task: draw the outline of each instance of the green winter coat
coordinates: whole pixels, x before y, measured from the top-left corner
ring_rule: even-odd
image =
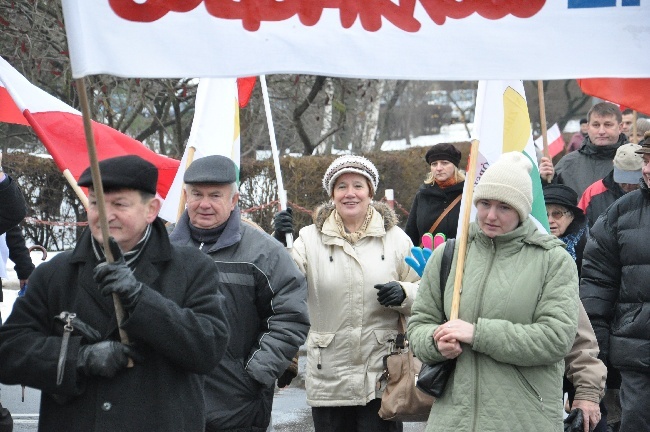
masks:
[[[427,432],[440,431],[518,432],[523,431],[562,431],[562,380],[564,369],[563,359],[570,349],[576,336],[578,316],[578,278],[575,264],[559,239],[539,232],[531,220],[527,220],[510,233],[490,239],[475,224],[471,224],[462,287],[459,318],[476,325],[472,346],[465,345],[443,396],[433,405],[427,426]],[[436,251],[426,267],[408,325],[409,338],[415,354],[423,362],[431,364],[444,360],[434,344],[432,333],[443,320],[440,290],[440,270],[442,251],[442,246]],[[458,249],[456,249],[449,278],[445,290],[444,304],[445,315],[449,317]]]

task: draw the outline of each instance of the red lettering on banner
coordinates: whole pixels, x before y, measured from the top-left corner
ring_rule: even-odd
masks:
[[[304,26],[314,26],[319,22],[324,9],[338,9],[342,28],[350,28],[358,18],[364,30],[374,32],[380,30],[383,18],[405,32],[416,32],[421,28],[421,24],[414,16],[416,0],[399,0],[398,5],[392,0],[147,0],[139,3],[134,0],[108,0],[111,8],[120,18],[137,22],[153,22],[163,17],[169,12],[188,12],[196,8],[200,3],[204,3],[207,12],[218,19],[241,20],[244,28],[249,31],[258,31],[262,22],[271,22],[284,21],[296,15]],[[447,18],[462,19],[476,12],[482,17],[493,20],[501,19],[509,14],[521,18],[529,18],[541,10],[547,0],[419,0],[429,17],[438,25],[443,25]]]
[[[501,19],[509,14],[521,18],[528,18],[539,12],[546,2],[546,0],[419,0],[429,17],[437,24],[442,26],[445,22],[446,18],[459,19],[465,18],[475,12],[481,16],[488,19],[493,20]]]
[[[117,15],[126,20],[138,22],[152,22],[158,20],[171,11],[178,12],[187,12],[192,10],[200,4],[203,0],[147,0],[142,3],[138,3],[134,0],[109,0],[109,5]]]

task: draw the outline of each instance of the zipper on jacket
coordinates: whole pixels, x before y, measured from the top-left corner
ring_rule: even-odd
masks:
[[[484,273],[479,286],[480,291],[479,294],[479,298],[477,304],[477,308],[475,311],[476,323],[481,312],[486,282],[492,268],[496,254],[496,246],[493,239],[490,239],[491,251],[489,262],[485,267],[488,270]],[[477,412],[479,404],[479,392],[475,388],[474,395],[474,407],[475,405],[472,431],[477,431],[478,412]],[[479,364],[476,358],[474,359],[475,373],[475,383],[479,382],[478,376],[479,374]],[[476,357],[475,353],[473,357]]]
[[[317,369],[322,369],[322,349],[319,345],[318,350],[318,356]]]
[[[539,393],[529,382],[525,377],[518,367],[514,366],[513,366],[515,370],[521,381],[529,392],[534,395],[539,402],[540,402],[542,412],[544,410],[543,399],[541,395]]]
[[[203,247],[205,243],[204,242],[200,242],[202,243],[200,244],[198,249],[201,250],[202,250]]]

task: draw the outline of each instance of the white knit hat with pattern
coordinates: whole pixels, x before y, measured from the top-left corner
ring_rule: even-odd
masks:
[[[475,188],[473,200],[474,204],[483,199],[501,201],[511,206],[517,211],[522,222],[527,218],[531,211],[533,198],[531,177],[532,163],[522,152],[509,152],[501,155],[499,159],[487,168]]]
[[[334,160],[327,169],[321,183],[331,198],[334,185],[337,178],[344,173],[354,173],[362,175],[367,178],[372,186],[373,197],[377,190],[379,178],[378,172],[375,166],[371,161],[364,157],[355,155],[344,155]]]

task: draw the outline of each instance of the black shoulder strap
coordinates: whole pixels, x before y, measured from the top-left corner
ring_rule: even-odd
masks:
[[[450,239],[446,241],[441,263],[440,280],[440,284],[441,296],[443,308],[443,314],[444,312],[444,297],[445,287],[450,273],[453,257],[455,245],[455,239]]]

